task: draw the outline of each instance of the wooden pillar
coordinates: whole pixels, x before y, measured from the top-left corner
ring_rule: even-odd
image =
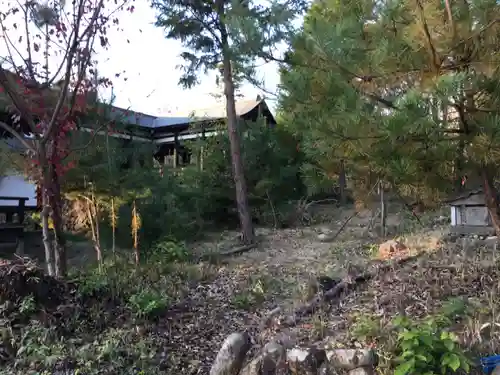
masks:
[[[18,211],[18,216],[19,224],[23,225],[24,224],[25,216],[25,207],[26,201],[25,199],[21,199],[19,200]]]
[[[177,168],[179,164],[179,146],[178,133],[175,133],[174,138],[174,168]]]

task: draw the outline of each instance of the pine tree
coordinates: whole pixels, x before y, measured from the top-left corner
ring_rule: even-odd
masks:
[[[267,7],[250,1],[204,0],[153,0],[152,5],[158,12],[156,26],[166,29],[167,37],[180,40],[186,49],[181,56],[186,62],[180,84],[187,87],[191,87],[198,82],[200,73],[216,69],[221,66],[224,85],[224,93],[226,100],[227,122],[231,150],[233,173],[236,190],[236,198],[242,232],[243,243],[251,243],[254,239],[254,235],[247,194],[247,189],[241,156],[240,135],[238,129],[235,102],[235,71],[252,77],[253,65],[256,58],[267,52],[286,36],[296,12],[302,9],[301,4],[288,2],[282,4],[275,2]]]
[[[500,161],[500,154],[496,151],[500,145],[499,118],[500,85],[497,47],[500,27],[497,21],[500,10],[500,5],[494,2],[478,1],[455,3],[427,0],[370,1],[328,0],[314,5],[306,18],[303,33],[297,37],[289,54],[288,69],[282,69],[284,93],[280,101],[291,127],[304,135],[302,143],[306,151],[317,160],[323,175],[334,170],[328,165],[344,158],[350,176],[366,177],[371,173],[389,182],[402,193],[433,202],[455,189],[464,175],[480,180],[487,197],[487,204],[496,230],[500,233],[500,220],[494,180],[499,177],[495,167]]]

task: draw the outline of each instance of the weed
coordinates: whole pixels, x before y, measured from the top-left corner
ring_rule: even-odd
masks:
[[[431,375],[444,374],[451,372],[455,372],[460,369],[468,372],[470,368],[470,362],[458,344],[458,338],[452,333],[447,331],[445,327],[447,323],[451,323],[446,316],[438,315],[439,316],[426,318],[422,323],[416,323],[411,321],[405,317],[399,317],[395,318],[393,324],[398,332],[396,361],[398,364],[394,373],[396,375],[419,374]]]
[[[181,262],[188,261],[190,257],[187,249],[185,244],[166,239],[159,242],[155,244],[151,250],[152,251],[151,258],[153,258],[165,262]]]
[[[320,314],[317,314],[313,316],[312,321],[312,330],[311,335],[317,340],[319,340],[325,338],[327,333],[328,324],[328,320],[324,315]]]
[[[246,310],[250,309],[250,308],[254,303],[254,299],[252,294],[247,291],[246,291],[234,295],[231,300],[231,304],[236,308]]]
[[[19,311],[21,314],[29,316],[33,314],[36,310],[36,305],[34,297],[31,295],[26,297],[21,301],[21,302],[19,306]]]
[[[235,307],[240,309],[249,310],[253,306],[261,303],[265,300],[266,290],[267,290],[265,282],[260,278],[252,281],[250,286],[245,290],[239,293],[235,294],[232,298],[231,302]]]
[[[382,328],[380,318],[370,315],[364,315],[356,314],[354,322],[350,331],[351,335],[358,340],[366,343],[371,342],[381,335]]]
[[[169,299],[165,296],[155,291],[149,290],[144,290],[130,296],[128,303],[130,308],[137,316],[142,317],[150,317],[164,310],[168,307],[169,303]]]

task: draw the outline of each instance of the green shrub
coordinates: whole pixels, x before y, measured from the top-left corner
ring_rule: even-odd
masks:
[[[459,346],[457,337],[453,333],[446,331],[445,326],[450,322],[447,318],[439,317],[430,317],[421,323],[415,323],[404,317],[397,317],[394,321],[394,325],[399,332],[397,340],[397,355],[396,360],[398,364],[394,373],[396,375],[407,375],[414,374],[433,375],[453,373],[459,370],[469,371],[470,363],[463,351]]]
[[[166,239],[167,240],[160,241],[155,244],[151,250],[151,256],[152,258],[161,262],[183,262],[189,260],[190,256],[185,244]]]
[[[137,316],[146,317],[150,317],[164,310],[168,307],[169,303],[168,298],[158,292],[151,290],[143,290],[130,296],[128,303],[131,309]]]
[[[288,202],[302,197],[307,193],[301,177],[301,168],[303,161],[303,154],[297,150],[297,141],[285,130],[278,126],[272,128],[261,122],[249,124],[242,136],[241,148],[248,191],[249,202],[254,218],[263,224],[274,224],[275,220],[281,222],[286,215],[281,215],[280,209],[288,209]],[[193,181],[197,181],[199,193],[195,194],[198,198],[197,204],[205,220],[214,220],[218,223],[238,222],[236,210],[234,181],[232,176],[230,147],[227,134],[221,133],[220,135],[207,139],[203,145],[204,159],[204,170],[186,173],[184,177],[185,185],[193,187]],[[201,143],[192,144],[193,154],[198,153]]]

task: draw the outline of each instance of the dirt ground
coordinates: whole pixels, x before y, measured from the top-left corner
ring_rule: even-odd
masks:
[[[260,239],[259,248],[225,259],[213,267],[217,276],[208,283],[197,287],[187,298],[191,301],[203,301],[197,311],[219,311],[213,316],[207,317],[211,327],[218,327],[217,338],[219,342],[230,333],[240,330],[250,331],[256,339],[255,351],[277,335],[291,343],[312,343],[332,335],[338,336],[342,328],[343,338],[339,338],[339,344],[348,341],[346,319],[333,315],[330,308],[317,312],[292,329],[280,326],[280,320],[298,306],[312,297],[316,291],[312,286],[318,276],[328,276],[334,278],[343,278],[349,273],[356,273],[368,267],[377,254],[378,245],[385,240],[396,238],[407,245],[412,253],[437,250],[447,233],[446,225],[433,223],[440,216],[435,213],[425,220],[425,230],[413,219],[399,212],[391,214],[388,219],[388,226],[394,234],[383,239],[373,232],[378,228],[370,229],[371,211],[364,211],[353,217],[334,241],[325,243],[318,239],[318,234],[327,229],[335,233],[347,219],[355,214],[354,210],[337,210],[325,223],[305,228],[277,229],[259,228],[256,232]],[[193,245],[193,252],[211,252],[230,247],[238,236],[237,232],[225,232]],[[179,326],[183,333],[183,338],[191,336],[199,337],[199,332],[204,330],[206,322],[202,323],[198,317],[186,313],[190,317]],[[262,324],[265,317],[280,305],[282,312],[271,326],[263,329]],[[209,358],[213,358],[215,354],[212,346]],[[223,323],[213,323],[222,317]]]
[[[133,321],[103,328],[93,336],[93,348],[99,348],[99,342],[107,343],[111,337],[120,337],[127,351],[136,353],[145,349],[158,374],[169,374],[182,367],[182,374],[207,374],[223,340],[231,333],[247,330],[254,338],[255,344],[251,351],[256,352],[268,341],[278,336],[292,344],[309,344],[334,336],[340,347],[365,346],[384,337],[384,324],[401,312],[419,318],[432,313],[449,297],[459,297],[475,301],[487,309],[459,329],[464,345],[480,352],[498,351],[496,334],[491,332],[487,348],[478,328],[497,317],[490,312],[499,310],[490,296],[497,292],[500,279],[496,253],[486,249],[473,249],[472,254],[465,254],[456,244],[447,242],[447,230],[446,211],[420,216],[420,222],[403,209],[393,209],[388,218],[388,235],[383,239],[377,234],[378,228],[369,210],[356,214],[353,209],[330,209],[320,224],[302,228],[282,229],[259,228],[255,231],[260,240],[257,248],[236,256],[195,264],[177,264],[165,275],[147,271],[153,283],[176,291],[167,311],[153,322]],[[319,275],[342,279],[374,267],[379,243],[389,239],[395,239],[407,245],[410,254],[424,253],[425,256],[402,266],[397,266],[378,274],[335,304],[325,304],[294,327],[285,327],[282,323],[289,313],[309,299],[318,291],[316,279]],[[238,232],[225,232],[208,235],[206,239],[190,245],[193,253],[212,253],[235,245]],[[333,241],[324,242],[317,237],[326,230],[335,234],[350,217],[349,222]],[[280,312],[264,327],[265,316],[280,306]],[[77,243],[76,248],[78,254],[84,253],[85,244]],[[365,332],[367,321],[371,322],[371,335]]]

